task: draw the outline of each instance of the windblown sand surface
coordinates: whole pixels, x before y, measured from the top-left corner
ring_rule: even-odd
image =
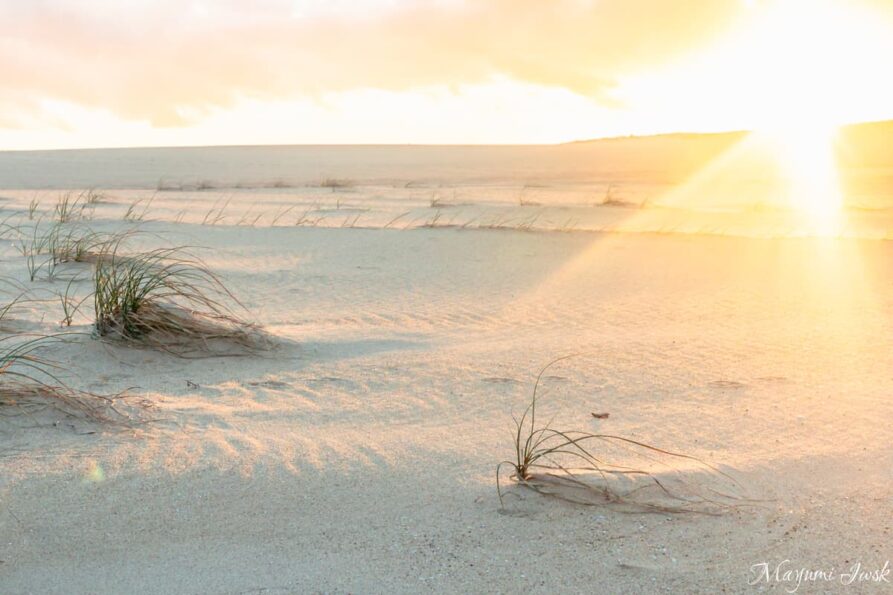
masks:
[[[206,260],[281,344],[272,352],[250,357],[187,360],[156,352],[103,344],[89,337],[89,318],[75,320],[81,336],[46,353],[63,364],[62,377],[76,387],[107,394],[127,389],[152,403],[151,422],[123,431],[58,417],[0,418],[0,589],[3,593],[582,592],[742,592],[785,585],[749,585],[752,564],[790,560],[799,568],[881,567],[890,555],[893,382],[893,298],[888,281],[893,245],[880,241],[740,238],[674,235],[533,232],[460,229],[358,229],[179,224],[168,221],[142,224],[171,242],[207,246]],[[511,414],[524,410],[538,369],[559,355],[582,354],[553,368],[544,379],[543,415],[567,427],[625,435],[718,464],[742,483],[741,495],[757,501],[718,516],[621,513],[609,507],[581,507],[512,487],[501,510],[495,487],[495,464],[513,455]],[[27,306],[12,317],[19,330],[56,332],[60,308],[51,303]],[[0,273],[24,280],[24,259],[7,245]],[[100,206],[94,226],[115,230],[124,224],[101,218]],[[58,289],[62,280],[37,286]]]

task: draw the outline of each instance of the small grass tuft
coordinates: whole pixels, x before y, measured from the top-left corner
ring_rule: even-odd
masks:
[[[541,369],[534,384],[532,399],[520,418],[515,418],[514,459],[498,463],[496,470],[496,483],[500,504],[504,506],[504,495],[500,480],[504,466],[512,469],[511,477],[521,486],[574,503],[590,505],[614,505],[623,510],[638,512],[692,512],[715,513],[727,508],[740,499],[707,484],[718,481],[726,487],[739,485],[735,480],[714,466],[692,456],[668,451],[637,440],[617,435],[558,429],[550,422],[541,425],[538,420],[538,400],[544,374],[554,365],[575,356],[569,355],[554,360]],[[694,477],[700,478],[696,484]]]

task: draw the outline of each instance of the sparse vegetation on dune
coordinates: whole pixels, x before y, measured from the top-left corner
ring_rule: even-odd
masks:
[[[342,221],[341,228],[352,228],[357,227],[357,224],[363,213],[359,213],[352,217],[348,216]]]
[[[314,218],[311,214],[317,211],[314,207],[309,209],[305,209],[295,221],[294,225],[300,227],[317,227],[324,218],[325,220],[325,215],[320,215]]]
[[[421,228],[434,228],[438,226],[438,222],[440,221],[442,214],[439,209],[438,209],[432,217],[432,218],[428,220],[421,224]]]
[[[393,226],[400,220],[403,219],[412,213],[411,211],[406,211],[394,217],[386,223],[383,227],[385,229],[391,228]]]
[[[19,237],[16,247],[25,259],[30,281],[34,281],[42,265],[40,261],[40,256],[46,253],[48,239],[46,235],[41,235],[39,231],[39,221],[32,227],[30,239]],[[16,233],[23,236],[22,229],[16,228]]]
[[[233,197],[228,197],[214,203],[204,217],[201,224],[204,225],[215,225],[222,222],[225,216],[224,213],[226,209],[229,205]]]
[[[90,294],[79,297],[74,294],[74,285],[82,279],[76,276],[69,280],[64,291],[57,294],[63,311],[63,317],[60,322],[61,326],[70,327],[84,302],[92,296]]]
[[[40,204],[39,200],[35,197],[29,202],[28,213],[28,219],[33,220],[38,209]]]
[[[130,222],[140,222],[144,220],[155,197],[154,195],[144,198],[140,198],[133,201],[128,207],[123,217],[124,220]]]
[[[17,223],[16,221],[22,214],[21,212],[17,212],[13,212],[8,214],[0,220],[0,239],[11,240],[14,244],[22,235],[21,230],[23,226],[22,223]]]
[[[86,228],[73,228],[65,229],[56,225],[51,232],[49,236],[48,250],[55,264],[74,262],[85,263],[93,263],[98,259],[105,246],[111,242],[115,242],[130,235],[131,231],[115,234],[96,232]]]
[[[96,231],[81,223],[84,206],[99,201],[95,194],[64,194],[55,206],[51,217],[9,226],[9,235],[24,258],[30,280],[56,281],[57,265],[80,263],[86,268],[73,270],[64,288],[40,287],[35,291],[48,293],[44,298],[36,299],[34,291],[14,280],[0,279],[7,298],[0,303],[0,402],[0,416],[15,416],[47,410],[94,421],[126,421],[130,418],[115,407],[121,403],[122,395],[107,396],[71,389],[55,375],[56,365],[38,355],[45,347],[78,335],[74,333],[54,335],[21,333],[8,323],[11,311],[30,302],[39,309],[61,305],[60,324],[67,328],[83,317],[92,323],[94,337],[160,349],[183,357],[248,354],[272,345],[266,333],[234,313],[241,305],[218,277],[184,247],[136,251],[124,250],[139,232],[133,227],[117,232]],[[90,317],[82,307],[92,299],[94,307]],[[30,218],[37,204],[32,202],[32,211],[18,216]],[[137,212],[138,200],[127,213]],[[91,278],[89,291],[81,284]]]
[[[121,340],[134,344],[150,346],[184,355],[199,353],[221,353],[214,346],[219,342],[251,351],[264,346],[268,340],[260,328],[238,317],[229,304],[239,305],[237,300],[216,275],[183,248],[166,248],[130,255],[121,254],[121,242],[113,242],[106,247],[94,270],[94,283],[95,333],[101,337]]]
[[[64,224],[80,219],[86,218],[103,198],[102,194],[92,189],[88,189],[80,192],[69,191],[62,194],[55,205],[53,213],[57,222]]]
[[[429,203],[429,208],[444,208],[469,206],[471,203],[461,201],[458,196],[456,189],[453,189],[449,198],[444,198],[439,190],[432,192],[432,197]]]
[[[17,230],[20,235],[17,246],[20,253],[25,257],[30,281],[35,281],[39,273],[44,270],[50,280],[55,278],[56,267],[60,264],[76,262],[81,263],[94,263],[107,244],[118,241],[133,234],[132,230],[115,233],[96,232],[86,227],[55,222],[47,228],[43,228],[40,220],[31,227],[26,237],[21,227]]]
[[[91,266],[92,292],[85,294],[76,290],[84,276],[77,273],[70,277],[64,291],[48,290],[52,301],[62,306],[61,326],[70,326],[91,297],[94,302],[94,334],[99,337],[121,340],[184,354],[200,353],[231,355],[234,350],[248,351],[269,346],[268,338],[259,327],[244,320],[234,312],[242,307],[217,276],[183,247],[161,248],[140,252],[125,251],[125,244],[140,232],[133,228],[115,233],[94,231],[88,227],[74,223],[61,223],[55,220],[45,227],[39,220],[27,229],[15,228],[19,238],[17,247],[25,258],[29,278],[32,282],[43,276],[47,282],[57,280],[57,266],[68,263],[80,263]],[[0,317],[15,305],[25,300],[23,289],[22,295],[0,311]],[[226,203],[215,206],[212,219],[220,218]]]
[[[527,196],[528,190],[536,188],[536,186],[526,185],[521,188],[518,197],[518,202],[519,206],[523,207],[534,206],[542,206],[541,202],[531,199]]]
[[[175,182],[160,178],[156,184],[156,191],[161,192],[205,191],[222,188],[222,186],[208,179],[202,179],[189,182],[180,181]],[[239,187],[237,184],[235,187]]]
[[[330,188],[333,192],[339,189],[344,189],[353,187],[355,185],[353,181],[348,179],[326,178],[320,182],[320,188]]]
[[[95,205],[101,203],[106,200],[106,196],[104,192],[92,188],[87,190],[82,193],[82,200],[88,205]]]
[[[271,220],[270,226],[275,227],[283,217],[295,209],[297,205],[290,205],[281,210],[274,215]]]
[[[160,192],[173,191],[178,191],[183,189],[181,184],[173,183],[163,178],[158,180],[156,187],[156,191]]]
[[[264,214],[262,211],[256,214],[252,213],[252,208],[249,208],[243,215],[239,220],[236,225],[241,226],[255,227],[258,222]]]
[[[618,207],[635,209],[644,208],[647,206],[646,202],[635,202],[622,197],[617,192],[618,184],[610,183],[606,188],[603,196],[601,200],[593,204],[593,206],[598,206]]]
[[[538,420],[538,400],[544,374],[554,365],[575,356],[571,355],[554,360],[541,369],[535,382],[531,401],[520,418],[515,418],[514,459],[501,462],[496,469],[496,482],[500,503],[504,505],[504,492],[500,481],[503,467],[511,468],[511,477],[521,486],[574,503],[589,505],[614,505],[622,510],[650,512],[691,512],[714,513],[727,508],[738,501],[736,497],[695,481],[694,476],[732,486],[738,486],[736,481],[715,467],[693,456],[668,451],[628,437],[577,430],[564,430],[553,426],[554,420],[541,425]],[[684,478],[681,468],[693,478]]]
[[[205,179],[189,181],[174,181],[162,178],[157,181],[155,189],[160,192],[179,192],[232,189],[244,190],[263,189],[283,189],[296,187],[292,182],[279,178],[266,181],[220,181]]]

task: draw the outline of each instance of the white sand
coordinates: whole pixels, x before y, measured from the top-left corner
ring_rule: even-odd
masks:
[[[128,388],[155,403],[157,421],[135,430],[114,431],[64,419],[56,428],[19,418],[5,421],[0,432],[0,593],[556,592],[748,592],[752,564],[790,559],[796,567],[843,569],[858,561],[873,569],[890,557],[893,300],[888,277],[893,248],[888,242],[441,229],[400,230],[150,224],[172,242],[208,245],[208,262],[283,345],[268,356],[194,361],[102,344],[86,336],[51,351],[72,386],[109,393]],[[558,355],[584,353],[549,372],[544,407],[562,426],[624,434],[724,465],[764,504],[718,516],[621,514],[609,508],[583,508],[515,489],[500,512],[494,480],[495,464],[512,455],[511,413],[524,409],[538,368]],[[18,323],[29,330],[56,331],[59,307],[48,303],[17,312]],[[24,260],[9,245],[3,249],[0,274],[24,278]],[[119,227],[103,220],[109,206],[98,208],[95,226]],[[592,411],[611,412],[608,421],[593,420]],[[81,318],[74,330],[89,332],[89,320]],[[800,592],[843,587],[806,585]]]

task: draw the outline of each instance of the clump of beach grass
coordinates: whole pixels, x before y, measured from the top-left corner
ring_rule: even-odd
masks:
[[[115,406],[126,396],[122,394],[107,396],[72,389],[59,380],[52,371],[57,365],[38,356],[36,352],[51,343],[63,339],[65,335],[43,335],[30,337],[19,337],[9,336],[0,338],[0,415],[8,417],[35,413],[49,409],[71,417],[97,422],[127,422],[131,418]]]
[[[244,350],[253,351],[266,345],[266,336],[259,327],[238,317],[233,309],[242,306],[216,274],[183,247],[162,248],[134,254],[122,254],[120,242],[112,242],[106,248],[94,267],[93,292],[95,314],[94,331],[97,336],[160,349],[184,356],[203,353],[212,355],[235,354]],[[219,349],[224,344],[229,351]],[[231,347],[239,348],[234,354]]]
[[[519,419],[515,417],[514,458],[498,464],[496,470],[497,491],[501,505],[505,505],[501,478],[504,468],[510,468],[512,478],[523,487],[573,503],[589,505],[612,505],[623,511],[640,512],[690,512],[717,513],[741,500],[727,492],[727,487],[739,485],[734,479],[714,466],[695,457],[662,449],[632,438],[617,435],[556,428],[553,420],[543,424],[538,418],[538,400],[545,372],[559,362],[569,359],[574,355],[555,359],[540,370],[535,382],[531,401]],[[720,490],[707,484],[717,481],[724,486]]]

